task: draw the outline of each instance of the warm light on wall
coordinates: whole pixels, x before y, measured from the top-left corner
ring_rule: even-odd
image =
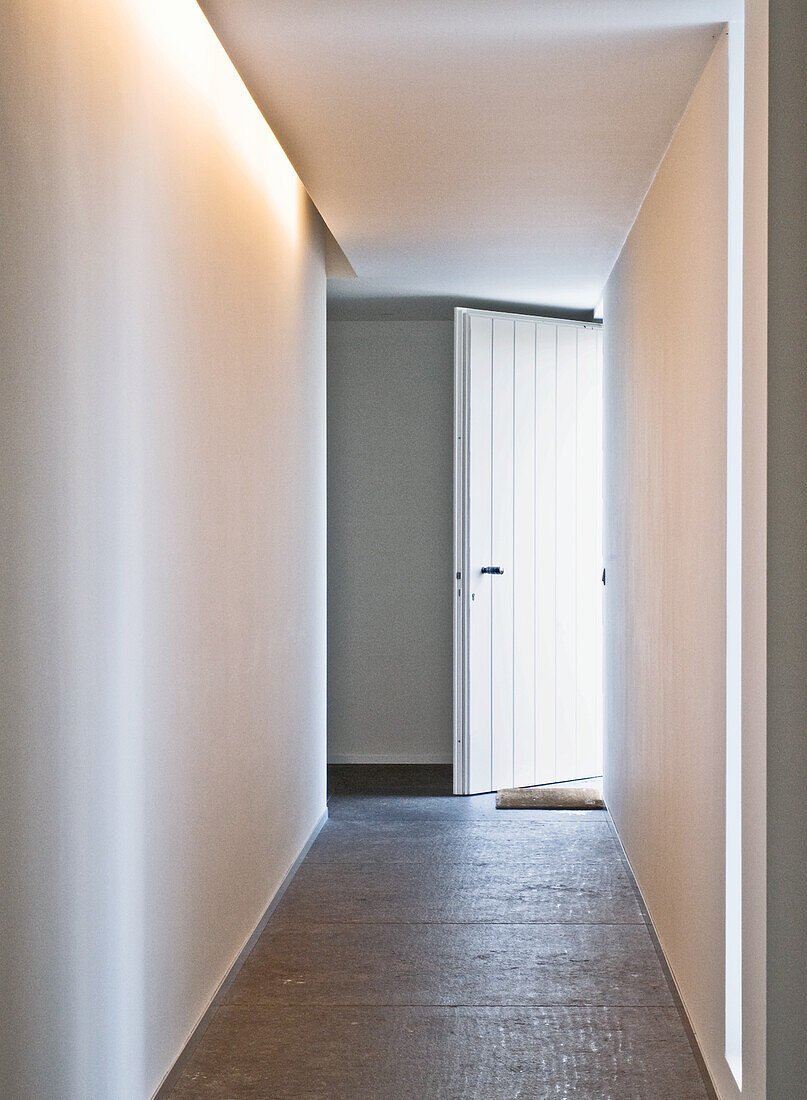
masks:
[[[200,8],[196,0],[116,0],[129,10],[162,54],[168,67],[188,88],[220,126],[223,137],[249,171],[275,210],[290,238],[296,241],[304,190],[295,171]]]
[[[743,499],[743,220],[745,40],[743,19],[729,24],[728,234],[726,509],[726,715],[725,864],[725,1056],[738,1088],[742,1090],[743,1062],[743,865],[742,827],[743,748],[742,743],[743,711]]]

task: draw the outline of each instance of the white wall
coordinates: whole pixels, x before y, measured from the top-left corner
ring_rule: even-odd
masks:
[[[328,319],[328,720],[329,760],[348,762],[452,762],[452,605],[453,439],[453,316],[448,308],[443,319]]]
[[[321,223],[290,167],[226,76],[216,74],[222,53],[187,0],[57,0],[49,5],[7,0],[0,9],[0,254],[0,509],[2,721],[2,1027],[0,1080],[9,1099],[146,1097],[155,1089],[325,809],[325,282]]]
[[[605,294],[605,548],[608,582],[605,596],[606,798],[721,1097],[740,1095],[725,1058],[724,939],[726,736],[726,432],[728,216],[728,39],[717,45],[611,276]],[[760,1032],[749,1019],[747,1035],[745,1095],[760,1096]],[[748,997],[761,997],[759,985]]]

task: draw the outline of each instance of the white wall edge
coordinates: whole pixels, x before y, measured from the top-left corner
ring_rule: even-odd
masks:
[[[167,1100],[211,1021],[214,1014],[261,934],[285,892],[328,818],[327,805],[268,904],[258,923],[231,963],[208,1004],[191,1031],[157,1089],[152,1095],[152,1100]]]
[[[430,764],[451,765],[453,761],[450,753],[383,753],[377,754],[355,753],[329,755],[328,764],[390,764],[394,765],[419,764]]]

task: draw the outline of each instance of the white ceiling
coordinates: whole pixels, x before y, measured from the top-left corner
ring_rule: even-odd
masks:
[[[444,295],[584,309],[593,308],[692,91],[735,0],[201,0],[204,9],[359,278],[330,284],[339,296]]]

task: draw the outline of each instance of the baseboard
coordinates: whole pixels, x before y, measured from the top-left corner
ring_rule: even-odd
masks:
[[[152,1100],[167,1100],[209,1024],[231,985],[262,932],[302,862],[328,818],[327,807],[313,829],[294,862],[287,872],[256,926],[230,966],[208,1005],[197,1022],[172,1065],[154,1094]]]
[[[629,859],[610,812],[606,810],[607,820],[618,846],[620,854],[630,876],[657,955],[668,982],[676,1008],[682,1021],[694,1057],[703,1077],[709,1100],[720,1100],[704,1057],[694,1028],[673,971],[665,954]]]
[[[453,761],[450,753],[348,753],[346,754],[334,754],[328,757],[328,764],[345,765],[349,764],[366,765],[416,765],[420,764],[437,765],[451,765]]]

